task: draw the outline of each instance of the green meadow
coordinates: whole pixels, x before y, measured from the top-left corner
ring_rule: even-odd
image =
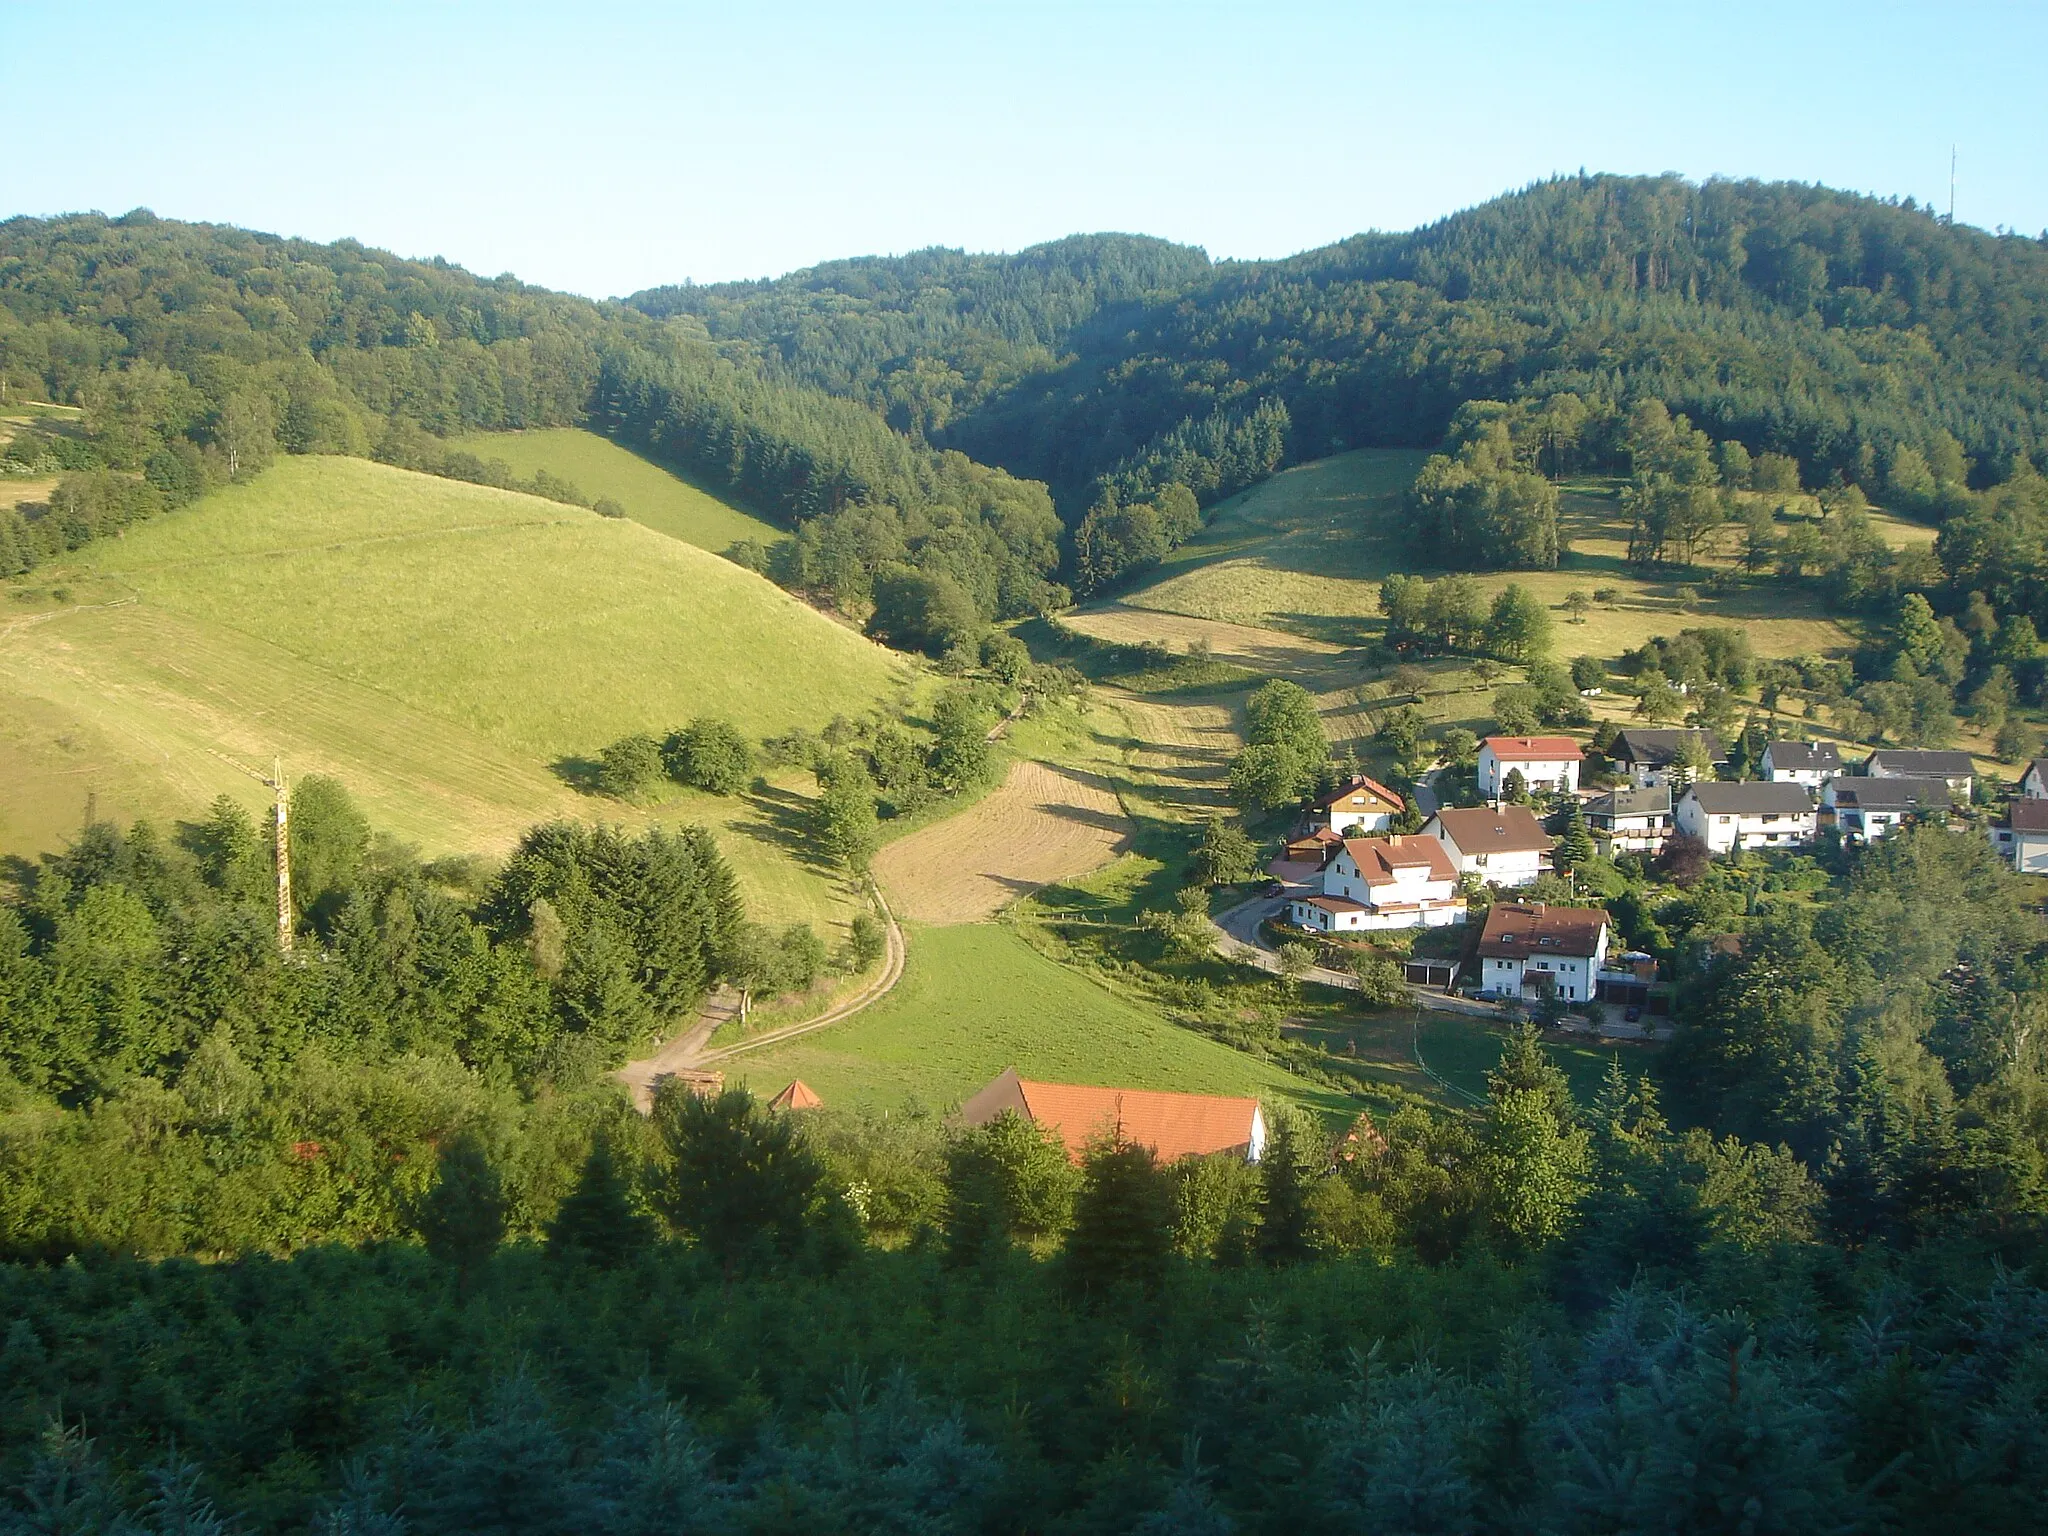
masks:
[[[0,852],[33,855],[75,833],[89,798],[103,817],[188,817],[224,791],[257,806],[265,792],[235,766],[264,767],[281,755],[289,775],[329,772],[351,787],[376,825],[430,853],[499,853],[530,823],[562,814],[633,822],[697,820],[718,828],[752,904],[767,919],[833,921],[851,910],[839,882],[807,861],[795,821],[809,778],[729,801],[679,791],[659,806],[635,809],[577,791],[586,757],[629,730],[660,731],[703,712],[725,716],[754,738],[898,699],[914,685],[908,664],[727,561],[640,525],[525,496],[340,458],[294,458],[178,512],[87,548],[70,567],[42,569],[0,608]]]
[[[676,476],[670,471],[598,434],[573,427],[509,433],[481,433],[449,439],[449,446],[487,459],[504,459],[520,477],[529,479],[540,469],[571,482],[593,501],[607,497],[620,503],[629,518],[676,539],[716,552],[749,538],[767,543],[784,536],[783,531]]]
[[[1264,1061],[1176,1025],[1042,956],[1000,923],[909,929],[908,963],[903,979],[887,997],[843,1024],[727,1061],[726,1074],[768,1094],[799,1076],[831,1104],[891,1107],[915,1099],[936,1109],[963,1099],[1007,1067],[1040,1079],[1163,1090],[1262,1096],[1337,1112],[1342,1098]]]

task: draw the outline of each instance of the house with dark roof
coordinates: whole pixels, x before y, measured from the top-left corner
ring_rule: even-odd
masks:
[[[1800,783],[1746,781],[1738,782],[1702,782],[1688,787],[1673,812],[1678,830],[1703,838],[1712,852],[1720,854],[1743,848],[1804,846],[1814,840],[1817,815],[1808,789]]]
[[[1589,800],[1582,811],[1589,830],[1606,844],[1608,853],[1655,853],[1661,850],[1673,827],[1673,805],[1670,787],[1662,784],[1644,787],[1621,786]]]
[[[1945,813],[1954,800],[1944,779],[1919,779],[1846,777],[1831,781],[1823,790],[1817,825],[1836,827],[1845,838],[1876,842],[1905,821]]]
[[[1718,734],[1710,730],[1651,729],[1629,728],[1618,733],[1608,755],[1617,767],[1626,773],[1632,783],[1641,786],[1664,782],[1687,749],[1689,743],[1698,743],[1717,772],[1727,764],[1727,754]]]
[[[1366,776],[1360,775],[1317,798],[1312,804],[1311,829],[1320,826],[1339,836],[1384,832],[1404,808],[1404,801],[1398,792]]]
[[[1829,779],[1840,776],[1843,771],[1839,750],[1834,742],[1805,742],[1786,740],[1772,740],[1766,746],[1760,762],[1764,781],[1797,783],[1816,790]]]
[[[1445,849],[1459,875],[1474,874],[1484,881],[1506,887],[1525,885],[1537,879],[1547,867],[1554,842],[1527,807],[1508,805],[1497,808],[1446,808],[1436,813],[1424,827],[1422,835],[1435,838]]]
[[[1554,995],[1563,1001],[1583,1003],[1596,997],[1599,973],[1603,967],[1608,945],[1607,915],[1599,909],[1562,907],[1538,903],[1501,902],[1489,909],[1477,948],[1482,993],[1511,997]]]
[[[1863,763],[1862,772],[1866,777],[1894,779],[1943,780],[1954,795],[1966,799],[1970,795],[1976,770],[1968,753],[1953,750],[1877,749]]]
[[[1323,933],[1449,926],[1465,921],[1467,903],[1457,894],[1458,873],[1444,847],[1435,839],[1416,834],[1346,839],[1321,872],[1321,889],[1292,896],[1288,905],[1289,918],[1296,926]]]
[[[1057,1133],[1073,1161],[1079,1162],[1089,1142],[1104,1137],[1148,1148],[1165,1164],[1190,1156],[1236,1154],[1253,1163],[1260,1159],[1268,1134],[1258,1099],[1054,1083],[1023,1079],[1010,1067],[962,1104],[959,1117],[968,1126],[985,1126],[1007,1112]]]
[[[1476,777],[1479,794],[1492,801],[1500,798],[1510,772],[1519,772],[1527,789],[1533,793],[1576,792],[1584,751],[1577,739],[1559,736],[1533,737],[1491,736],[1483,740],[1478,753]]]
[[[2005,815],[1992,824],[1988,832],[1994,847],[2019,873],[2048,876],[2048,797],[2019,796],[2010,801]]]
[[[2037,758],[2029,762],[2020,779],[2019,794],[2029,798],[2048,799],[2048,759]]]

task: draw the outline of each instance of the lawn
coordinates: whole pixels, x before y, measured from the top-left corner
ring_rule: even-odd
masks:
[[[897,1105],[913,1098],[931,1106],[952,1105],[1012,1065],[1029,1078],[1140,1088],[1251,1095],[1295,1101],[1325,1112],[1343,1112],[1343,1097],[1168,1021],[1040,955],[1002,925],[911,929],[907,972],[892,994],[846,1023],[729,1061],[727,1073],[767,1093],[800,1076],[830,1104]]]
[[[768,544],[785,532],[676,476],[670,471],[600,435],[579,429],[564,428],[508,433],[480,433],[448,440],[449,446],[476,454],[479,458],[505,460],[520,477],[529,478],[540,469],[571,482],[593,500],[609,498],[620,503],[629,518],[676,539],[717,553],[748,538]]]
[[[288,775],[331,772],[350,786],[376,824],[428,852],[501,852],[532,822],[563,815],[643,822],[697,820],[723,830],[722,841],[755,910],[772,921],[838,921],[852,910],[839,882],[805,861],[795,824],[808,776],[756,797],[724,801],[680,791],[663,804],[638,809],[577,792],[576,763],[628,730],[662,731],[701,712],[726,715],[753,737],[896,702],[915,682],[908,664],[721,559],[635,524],[536,499],[344,459],[285,459],[261,476],[9,585],[0,625],[0,853],[35,854],[76,831],[90,796],[103,817],[190,817],[220,792],[260,805],[264,790],[236,768],[283,757]]]
[[[1473,1108],[1486,1097],[1488,1075],[1499,1063],[1504,1031],[1477,1017],[1405,1010],[1381,1014],[1361,1015],[1299,1031],[1304,1037],[1322,1042],[1333,1054],[1358,1063],[1365,1076],[1459,1108]],[[1545,1048],[1570,1081],[1574,1097],[1582,1105],[1590,1103],[1617,1052],[1626,1071],[1635,1075],[1652,1069],[1656,1051],[1633,1045],[1603,1049],[1551,1040]]]

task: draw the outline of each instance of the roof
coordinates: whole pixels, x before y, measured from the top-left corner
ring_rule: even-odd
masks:
[[[1321,894],[1315,894],[1292,898],[1332,913],[1359,912],[1372,910],[1364,904],[1350,898]]]
[[[2048,758],[2037,758],[2031,760],[2022,774],[2022,782],[2029,775],[2048,781]]]
[[[1397,870],[1425,867],[1430,879],[1455,882],[1458,872],[1441,844],[1436,838],[1417,835],[1394,835],[1382,837],[1346,839],[1344,846],[1359,868],[1367,886],[1395,881]]]
[[[2014,832],[2035,833],[2048,833],[2048,800],[2022,797],[2013,799],[2008,806],[2005,824]]]
[[[1685,743],[1698,738],[1705,745],[1710,762],[1720,764],[1728,760],[1719,736],[1711,730],[1633,729],[1618,731],[1609,754],[1615,760],[1646,766],[1668,766],[1676,762]]]
[[[1671,790],[1667,784],[1645,787],[1618,787],[1594,798],[1586,803],[1583,813],[1589,817],[1668,816],[1672,810]]]
[[[1709,814],[1735,815],[1804,814],[1812,809],[1807,789],[1797,783],[1741,781],[1737,782],[1704,782],[1693,785],[1687,792]]]
[[[1500,761],[1574,761],[1584,756],[1582,745],[1574,738],[1557,736],[1536,737],[1518,736],[1491,736],[1484,739],[1484,744]]]
[[[1528,851],[1547,852],[1554,844],[1530,810],[1519,806],[1504,806],[1497,811],[1485,808],[1448,808],[1438,812],[1435,819],[1462,855]]]
[[[964,1103],[960,1118],[969,1125],[986,1125],[1008,1111],[1055,1130],[1077,1161],[1089,1140],[1105,1133],[1151,1149],[1161,1161],[1171,1162],[1183,1157],[1250,1149],[1259,1112],[1258,1099],[1052,1083],[1022,1079],[1011,1067]]]
[[[1969,754],[1958,750],[1879,749],[1872,752],[1865,763],[1865,774],[1915,778],[1948,778],[1974,775],[1975,769]]]
[[[800,1079],[794,1079],[768,1102],[769,1109],[798,1110],[820,1108],[824,1104],[819,1095]]]
[[[1833,801],[1835,805],[1867,810],[1907,810],[1932,807],[1948,807],[1952,799],[1948,785],[1944,779],[1885,778],[1841,778],[1833,782]]]
[[[1400,794],[1367,776],[1361,775],[1330,791],[1313,802],[1314,808],[1322,810],[1333,810],[1344,804],[1347,808],[1355,800],[1361,808],[1376,808],[1398,813],[1406,807]]]
[[[1841,765],[1839,750],[1834,742],[1806,742],[1787,740],[1771,740],[1765,749],[1774,768],[1795,771],[1838,771]]]
[[[1602,909],[1562,907],[1540,903],[1498,903],[1489,910],[1479,943],[1479,953],[1486,957],[1515,959],[1549,955],[1589,958],[1597,954],[1600,937],[1606,925],[1606,914]]]

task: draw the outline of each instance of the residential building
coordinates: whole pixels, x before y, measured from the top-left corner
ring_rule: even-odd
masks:
[[[1740,782],[1705,782],[1690,786],[1679,800],[1674,813],[1676,829],[1702,838],[1713,853],[1720,854],[1743,848],[1801,846],[1814,840],[1817,815],[1807,788],[1800,783],[1744,781]]]
[[[1609,853],[1659,853],[1673,828],[1672,794],[1668,784],[1643,787],[1622,786],[1589,800],[1582,811],[1590,832],[1607,842]]]
[[[1361,774],[1313,801],[1311,825],[1320,825],[1340,836],[1370,834],[1385,831],[1405,807],[1401,794]]]
[[[2021,778],[2019,791],[2021,795],[2030,798],[2048,798],[2048,759],[2034,759],[2028,765]]]
[[[1831,742],[1804,742],[1774,739],[1766,745],[1761,764],[1764,781],[1776,783],[1787,782],[1800,784],[1816,791],[1828,780],[1840,776],[1843,772],[1838,746]]]
[[[1489,995],[1536,998],[1550,993],[1567,1003],[1593,1000],[1607,953],[1608,933],[1604,910],[1551,906],[1543,903],[1499,903],[1489,909],[1478,946],[1481,990]]]
[[[1946,781],[1891,778],[1846,777],[1830,781],[1823,789],[1818,826],[1834,825],[1844,837],[1873,842],[1882,838],[1904,821],[1930,813],[1945,812],[1953,800]]]
[[[1269,877],[1281,883],[1290,893],[1301,895],[1321,890],[1321,873],[1344,841],[1340,836],[1319,823],[1309,833],[1286,840],[1280,854],[1265,867]]]
[[[1952,750],[1879,749],[1872,752],[1863,765],[1862,772],[1866,777],[1894,779],[1944,780],[1954,796],[1967,799],[1971,792],[1976,770],[1968,753]]]
[[[1296,926],[1326,933],[1446,926],[1464,922],[1467,908],[1458,893],[1458,872],[1443,845],[1433,838],[1416,834],[1345,840],[1321,873],[1321,891],[1299,893],[1289,900],[1289,918]]]
[[[1510,887],[1532,883],[1548,866],[1553,841],[1528,809],[1517,805],[1497,808],[1447,808],[1436,813],[1424,827],[1423,835],[1434,837],[1446,849],[1459,875],[1473,874],[1490,883]]]
[[[1072,1159],[1078,1163],[1091,1139],[1110,1137],[1149,1148],[1162,1163],[1186,1157],[1229,1153],[1257,1163],[1267,1140],[1267,1128],[1257,1099],[1051,1083],[1023,1079],[1010,1067],[961,1106],[960,1119],[969,1126],[984,1126],[1008,1112],[1057,1132]]]
[[[1486,738],[1480,746],[1477,763],[1477,785],[1480,795],[1495,801],[1502,795],[1509,773],[1519,771],[1528,790],[1533,793],[1576,792],[1584,748],[1571,737],[1523,737],[1495,736]]]
[[[1993,846],[2021,874],[2048,875],[2048,797],[2020,796],[2010,801],[2006,815],[1991,827],[1990,834]]]
[[[1709,730],[1653,729],[1629,728],[1618,733],[1609,754],[1617,768],[1625,772],[1634,785],[1644,786],[1666,782],[1690,742],[1699,742],[1717,772],[1727,764],[1727,754],[1717,734]]]

